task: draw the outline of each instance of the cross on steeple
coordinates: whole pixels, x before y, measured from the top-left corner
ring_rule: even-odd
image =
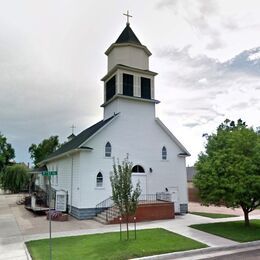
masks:
[[[129,13],[128,9],[126,14],[122,14],[126,16],[127,16],[127,23],[125,24],[129,25],[130,24],[129,19],[131,17],[132,17]]]
[[[70,127],[72,130],[72,134],[74,134],[74,130],[76,127],[77,126],[73,125]]]

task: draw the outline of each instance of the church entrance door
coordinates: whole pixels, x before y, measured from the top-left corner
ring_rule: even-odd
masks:
[[[133,189],[135,189],[136,185],[138,182],[139,180],[141,191],[141,195],[145,195],[146,193],[146,174],[142,173],[132,173],[132,179]]]
[[[144,200],[146,200],[147,184],[147,179],[146,181],[147,176],[144,169],[141,165],[135,165],[132,169],[132,182],[134,190],[136,186],[139,180],[141,191],[141,195],[139,199]]]

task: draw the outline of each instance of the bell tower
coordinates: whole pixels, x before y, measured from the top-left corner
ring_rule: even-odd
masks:
[[[145,45],[142,45],[130,26],[129,19],[130,15],[127,11],[127,21],[126,26],[116,41],[109,47],[105,53],[107,56],[107,74],[102,79],[104,82],[104,103],[100,106],[104,107],[104,119],[108,118],[115,113],[123,113],[123,104],[131,102],[134,103],[138,102],[149,103],[155,104],[160,102],[154,99],[154,77],[158,74],[149,70],[149,57],[151,53]]]

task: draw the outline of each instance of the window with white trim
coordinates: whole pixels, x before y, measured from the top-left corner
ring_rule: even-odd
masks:
[[[111,146],[110,142],[107,142],[105,146],[105,157],[111,157],[112,150],[112,146]]]
[[[135,165],[132,169],[132,173],[144,173],[145,171],[143,167],[139,165]]]
[[[165,146],[163,146],[162,151],[162,160],[167,160],[167,150]]]
[[[103,187],[103,176],[101,172],[99,172],[96,177],[96,187]]]

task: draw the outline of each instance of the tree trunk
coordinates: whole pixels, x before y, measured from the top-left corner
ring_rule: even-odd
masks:
[[[127,233],[127,240],[129,240],[129,228],[128,227],[129,217],[127,214],[126,219]]]
[[[245,226],[249,226],[250,225],[249,218],[249,213],[247,209],[242,207],[244,214],[244,216]]]

